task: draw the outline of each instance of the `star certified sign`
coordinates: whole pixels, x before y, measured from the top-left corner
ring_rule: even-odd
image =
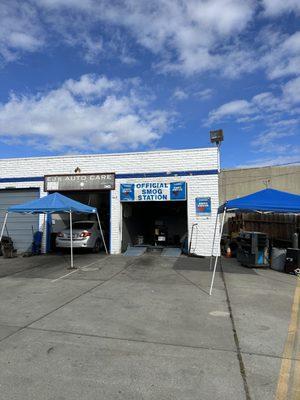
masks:
[[[91,190],[113,190],[115,187],[115,173],[95,173],[93,174],[83,174],[61,175],[48,175],[44,177],[44,190],[47,192],[52,191],[56,191]]]

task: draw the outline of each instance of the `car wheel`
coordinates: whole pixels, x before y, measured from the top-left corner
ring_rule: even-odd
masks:
[[[93,251],[95,253],[99,253],[100,251],[100,243],[99,239],[97,239],[94,246]]]

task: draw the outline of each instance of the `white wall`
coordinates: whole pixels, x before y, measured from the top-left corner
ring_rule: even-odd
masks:
[[[219,161],[217,147],[201,149],[158,151],[138,153],[108,154],[53,157],[24,158],[16,159],[0,159],[0,188],[14,187],[19,188],[38,187],[42,197],[46,194],[43,190],[43,182],[1,182],[1,178],[40,177],[50,174],[73,174],[76,167],[80,168],[82,173],[114,172],[118,174],[135,174],[157,172],[170,173],[170,176],[155,178],[124,178],[116,180],[116,188],[111,193],[111,253],[119,253],[121,248],[122,228],[120,194],[120,183],[133,183],[141,180],[166,182],[183,181],[187,182],[188,200],[188,227],[190,232],[193,224],[198,223],[192,243],[192,250],[198,255],[210,256],[214,226],[218,204],[218,174],[211,175],[175,176],[171,172],[196,171],[219,169]],[[195,209],[195,197],[212,197],[212,213],[210,217],[196,216]],[[43,215],[40,219],[41,227],[43,222]]]
[[[80,167],[82,173],[106,172],[127,173],[160,172],[194,170],[205,170],[219,168],[217,153],[217,148],[213,148],[181,150],[176,150],[130,153],[89,155],[64,156],[56,157],[40,157],[9,159],[0,159],[0,177],[9,177],[43,176],[48,174],[73,173],[76,167]]]

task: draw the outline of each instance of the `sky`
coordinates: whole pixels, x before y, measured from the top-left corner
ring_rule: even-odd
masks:
[[[300,0],[294,0],[115,0],[0,0],[0,158],[138,151],[209,147],[209,130],[224,129],[224,140],[221,147],[222,166],[228,168],[300,163]]]

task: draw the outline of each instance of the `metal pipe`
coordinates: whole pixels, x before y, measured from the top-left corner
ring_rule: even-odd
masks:
[[[194,228],[199,224],[197,223],[195,223],[192,225],[190,238],[188,250],[188,255],[191,255],[191,249],[193,237]]]
[[[214,231],[212,246],[211,255],[210,259],[209,270],[211,270],[212,264],[212,260],[214,248],[215,240],[216,232],[217,228],[218,216],[218,209],[217,211],[215,224]]]
[[[1,246],[1,242],[4,232],[4,231],[6,224],[8,216],[8,212],[6,212],[3,223],[0,236],[0,244]]]
[[[73,258],[73,238],[72,221],[72,213],[71,209],[69,213],[70,219],[70,236],[71,252],[71,269],[75,268],[74,267]]]
[[[217,253],[216,257],[213,272],[210,288],[209,295],[211,295],[214,281],[215,277],[216,270],[217,266],[218,258],[219,257]],[[225,218],[226,211],[226,207],[225,206],[222,218],[221,228],[220,233],[220,239],[219,243],[220,245],[221,241],[223,229]]]
[[[98,211],[96,214],[100,230],[101,235],[103,242],[106,253],[107,255],[108,253],[108,252],[106,244],[104,237],[103,231],[101,225],[99,216]]]

